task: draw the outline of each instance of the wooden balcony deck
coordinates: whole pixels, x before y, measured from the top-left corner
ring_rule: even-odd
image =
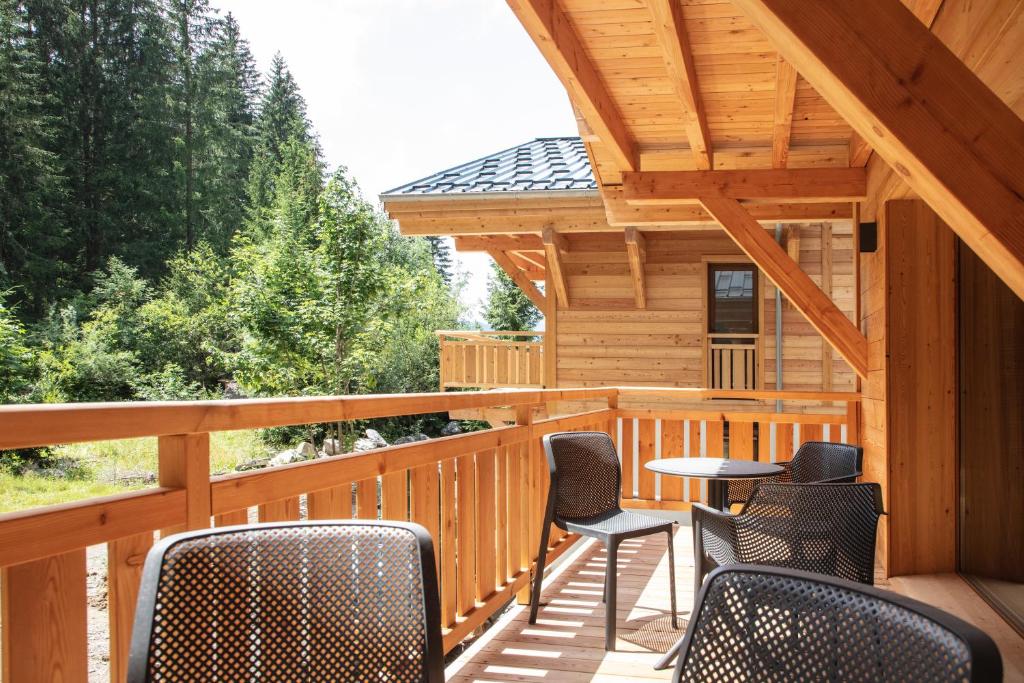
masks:
[[[571,683],[591,681],[671,680],[671,671],[654,671],[653,664],[683,634],[693,601],[692,531],[685,513],[675,535],[676,578],[681,630],[672,631],[669,616],[668,569],[666,545],[663,535],[625,541],[619,549],[618,651],[604,651],[604,606],[601,601],[605,561],[603,545],[583,539],[549,575],[537,624],[529,625],[527,607],[515,606],[446,669],[446,680],[456,683],[504,683],[530,681],[555,681]],[[877,585],[945,609],[981,628],[995,640],[1003,656],[1004,681],[1024,681],[1024,640],[957,575],[945,574],[876,579]]]

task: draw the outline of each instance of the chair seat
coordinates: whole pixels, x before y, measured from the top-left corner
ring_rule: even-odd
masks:
[[[672,521],[647,515],[630,512],[621,509],[608,511],[594,517],[584,519],[560,520],[568,531],[591,537],[597,537],[645,535],[656,531],[672,529]]]

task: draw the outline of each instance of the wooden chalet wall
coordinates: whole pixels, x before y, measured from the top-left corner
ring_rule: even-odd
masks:
[[[569,306],[559,306],[552,338],[557,356],[557,387],[621,385],[684,387],[704,386],[703,332],[705,324],[704,261],[715,256],[748,260],[723,230],[707,231],[645,232],[646,256],[644,267],[646,308],[636,307],[633,280],[622,233],[567,235],[568,250],[562,254]],[[848,365],[836,356],[798,310],[783,302],[784,389],[854,391],[855,375]],[[854,315],[854,280],[851,224],[847,222],[786,226],[799,234],[800,265],[820,286],[823,272],[832,271],[828,286],[836,303],[852,319]],[[769,279],[760,274],[763,296],[764,387],[775,388],[775,290]],[[824,380],[826,364],[832,367],[830,380]]]

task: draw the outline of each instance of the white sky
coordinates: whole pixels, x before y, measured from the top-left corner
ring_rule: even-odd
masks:
[[[309,116],[319,134],[329,168],[347,165],[368,198],[376,198],[381,192],[447,168],[538,137],[578,134],[566,93],[505,2],[499,0],[235,0],[212,0],[213,6],[236,17],[264,74],[276,50],[282,52],[308,103]],[[484,295],[490,258],[481,254],[457,255],[460,269],[470,276],[463,300],[475,313]]]

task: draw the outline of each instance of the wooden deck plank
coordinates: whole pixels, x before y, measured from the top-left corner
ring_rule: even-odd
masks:
[[[693,570],[691,529],[686,520],[675,532],[676,578],[681,630],[669,629],[667,556],[664,535],[628,540],[620,546],[618,564],[617,651],[604,651],[605,610],[601,600],[606,554],[603,546],[586,540],[546,581],[537,624],[527,624],[528,609],[516,605],[447,668],[447,680],[469,683],[551,680],[619,683],[629,680],[671,680],[671,671],[654,671],[653,666],[662,653],[683,634],[693,601],[692,584]],[[945,608],[986,631],[996,640],[1003,657],[1006,680],[1024,680],[1024,641],[956,575],[928,575],[879,580],[878,586]]]

